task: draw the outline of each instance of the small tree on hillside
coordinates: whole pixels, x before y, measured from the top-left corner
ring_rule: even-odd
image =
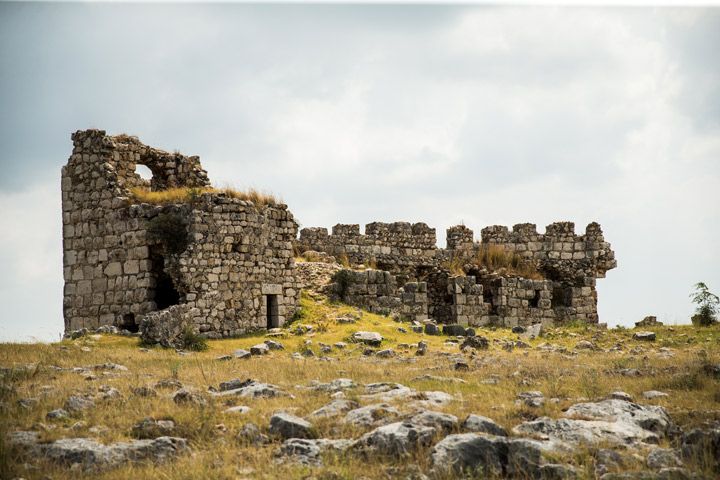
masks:
[[[716,316],[720,302],[720,298],[716,295],[710,292],[706,284],[701,281],[694,286],[695,291],[689,295],[693,303],[697,304],[696,313],[691,319],[693,324],[697,326],[706,326],[717,322]]]

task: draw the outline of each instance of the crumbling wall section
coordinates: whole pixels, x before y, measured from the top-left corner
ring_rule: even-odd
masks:
[[[396,314],[407,320],[421,320],[427,318],[427,287],[425,282],[409,282],[399,289],[394,275],[387,271],[368,269],[361,271],[345,269],[338,272],[334,278],[333,291],[343,302],[376,313],[385,315]]]
[[[298,239],[298,247],[300,251],[313,250],[325,252],[340,260],[347,259],[350,264],[372,266],[397,273],[414,269],[418,266],[434,262],[437,250],[435,230],[422,223],[397,222],[393,223],[374,222],[366,225],[364,234],[360,234],[360,227],[356,224],[338,224],[333,227],[331,235],[325,228],[303,228]]]
[[[553,308],[552,299],[554,282],[547,280],[535,280],[516,277],[505,277],[493,275],[489,275],[478,278],[483,287],[483,296],[489,307],[487,316],[482,319],[480,324],[492,324],[510,327],[519,325],[524,326],[537,323],[542,323],[547,326],[552,326],[556,318],[556,313]]]

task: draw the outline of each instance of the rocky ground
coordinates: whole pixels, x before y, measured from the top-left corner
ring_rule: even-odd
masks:
[[[136,337],[94,332],[51,345],[0,344],[0,478],[238,479],[243,478],[406,478],[651,479],[720,478],[720,328],[652,327],[650,336],[634,330],[606,330],[580,326],[525,332],[502,329],[454,330],[445,336],[432,325],[409,324],[329,303],[318,293],[303,298],[302,317],[283,330],[231,340],[210,341],[207,352],[191,352],[141,347]]]

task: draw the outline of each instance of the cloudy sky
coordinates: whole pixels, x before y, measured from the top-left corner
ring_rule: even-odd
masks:
[[[618,268],[598,283],[601,322],[628,325],[651,313],[669,323],[686,323],[693,307],[688,298],[692,284],[701,280],[720,290],[720,9],[352,6],[27,4],[0,3],[0,325],[0,340],[57,340],[62,330],[62,261],[59,174],[71,151],[70,132],[91,127],[136,135],[147,144],[200,156],[215,184],[266,189],[284,198],[303,227],[379,221],[424,221],[437,228],[440,247],[447,227],[461,222],[477,231],[489,224],[536,223],[541,231],[553,220],[572,220],[580,232],[589,221],[599,221],[618,258]]]

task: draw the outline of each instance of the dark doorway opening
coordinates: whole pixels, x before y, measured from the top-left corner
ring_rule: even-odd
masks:
[[[568,307],[572,306],[572,287],[560,285],[554,287],[552,293],[551,304],[552,308],[561,307]]]
[[[532,308],[537,308],[539,307],[540,299],[540,290],[535,290],[534,298],[530,299],[529,306]]]
[[[173,305],[177,305],[180,300],[180,295],[176,288],[172,279],[165,270],[165,258],[160,250],[156,247],[151,247],[150,254],[152,265],[151,272],[155,281],[154,292],[152,296],[159,310],[167,308]]]
[[[122,323],[119,328],[129,331],[133,333],[137,333],[139,331],[139,327],[136,322],[134,313],[129,313],[124,315],[123,316]]]
[[[280,327],[279,322],[278,295],[271,294],[266,296],[266,311],[267,327],[268,329]]]

